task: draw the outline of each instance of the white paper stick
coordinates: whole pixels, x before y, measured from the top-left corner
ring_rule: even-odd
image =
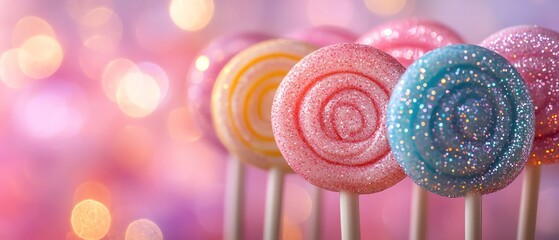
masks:
[[[419,186],[414,184],[413,188],[412,197],[411,216],[410,227],[409,240],[425,240],[427,231],[427,219],[428,197],[428,192]]]
[[[276,240],[280,238],[282,197],[283,193],[284,174],[282,170],[278,168],[271,168],[269,171],[267,191],[266,199],[266,203],[264,229],[264,240]]]
[[[321,230],[322,204],[322,200],[323,196],[322,189],[310,184],[309,185],[311,195],[312,207],[311,214],[309,220],[309,232],[308,239],[313,240],[318,240],[322,239],[321,236]]]
[[[244,219],[243,215],[244,209],[244,163],[234,157],[229,156],[227,170],[227,179],[225,193],[226,191],[224,210],[224,239],[229,240],[241,240],[243,237],[243,225]]]
[[[360,226],[359,203],[359,195],[355,193],[347,192],[340,192],[340,206],[341,226],[342,240],[360,240]]]
[[[528,164],[525,168],[525,172],[522,193],[521,204],[519,220],[519,225],[517,239],[520,240],[533,240],[535,237],[535,232],[537,212],[538,201],[540,180],[541,174],[541,165],[536,165]]]
[[[482,199],[481,194],[477,193],[472,193],[465,196],[465,240],[481,240],[482,236]]]

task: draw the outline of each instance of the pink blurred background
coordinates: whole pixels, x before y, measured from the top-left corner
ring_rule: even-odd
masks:
[[[211,39],[225,34],[249,30],[278,36],[295,29],[316,25],[333,25],[345,28],[360,35],[382,22],[403,17],[423,17],[440,21],[452,27],[470,43],[477,43],[490,34],[504,27],[522,24],[536,24],[559,31],[558,2],[549,0],[515,1],[355,0],[351,1],[319,0],[244,1],[196,0],[149,1],[95,0],[17,1],[0,0],[0,116],[0,239],[80,239],[72,230],[70,219],[74,205],[88,197],[99,201],[109,209],[112,219],[110,230],[104,239],[124,239],[127,226],[136,219],[146,218],[158,225],[165,239],[221,239],[225,166],[225,155],[205,141],[204,135],[192,120],[186,105],[185,77],[194,57]],[[406,179],[394,187],[377,194],[361,196],[361,226],[363,239],[408,239],[411,181]],[[515,239],[522,175],[506,189],[483,197],[483,239]],[[287,177],[284,202],[283,239],[305,239],[311,204],[307,184],[296,175]],[[559,166],[551,165],[543,167],[536,239],[559,239],[559,206]],[[429,239],[463,239],[464,199],[450,199],[430,194]],[[250,167],[248,175],[245,239],[261,239],[262,229],[266,172]],[[323,208],[325,214],[322,232],[324,239],[338,239],[340,235],[338,193],[327,192]]]

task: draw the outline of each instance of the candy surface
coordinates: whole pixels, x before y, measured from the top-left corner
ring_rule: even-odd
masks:
[[[427,52],[437,48],[453,44],[463,43],[464,42],[460,36],[448,27],[438,22],[422,19],[413,18],[409,19],[397,20],[380,25],[359,38],[357,42],[372,46],[384,51],[394,57],[406,67]]]
[[[298,30],[288,33],[285,37],[287,38],[304,41],[314,44],[321,47],[339,43],[344,43],[353,42],[357,39],[357,35],[345,29],[333,26],[316,26],[312,27]]]
[[[290,69],[302,58],[316,49],[316,47],[303,42],[279,39],[262,42],[251,47],[235,56],[222,70],[214,87],[212,98],[212,111],[214,123],[218,136],[229,151],[243,161],[262,168],[278,167],[286,171],[291,171],[277,147],[271,127],[271,108],[274,95],[279,84]]]
[[[530,157],[531,164],[554,163],[559,162],[559,123],[558,119],[559,115],[559,33],[551,30],[535,26],[517,26],[502,30],[492,35],[482,42],[480,45],[497,52],[511,62],[520,73],[525,81],[534,103],[536,120],[536,129],[535,138]]]
[[[325,47],[309,55],[295,65],[280,85],[274,99],[272,110],[272,119],[274,134],[279,147],[290,166],[305,179],[316,186],[333,191],[347,191],[357,193],[371,193],[381,191],[401,181],[405,176],[390,152],[385,129],[385,114],[391,90],[405,68],[388,54],[369,46],[351,43],[345,43]]]
[[[389,140],[394,155],[408,176],[418,185],[436,194],[451,197],[460,197],[470,193],[489,193],[502,189],[512,182],[520,172],[527,160],[534,136],[534,114],[533,105],[525,84],[520,75],[508,61],[496,53],[481,47],[470,45],[453,45],[433,50],[408,67],[393,91],[388,108],[387,124]]]
[[[197,124],[202,130],[206,138],[216,147],[223,149],[223,146],[217,137],[212,123],[211,108],[211,95],[213,87],[219,73],[227,62],[234,56],[243,50],[257,43],[270,38],[267,35],[256,33],[245,32],[226,36],[218,38],[213,41],[204,49],[199,54],[194,60],[187,76],[187,103]]]

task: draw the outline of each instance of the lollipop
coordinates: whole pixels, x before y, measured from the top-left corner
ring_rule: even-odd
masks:
[[[374,48],[359,44],[347,43],[329,46],[321,49],[304,58],[291,70],[279,87],[273,102],[272,119],[274,134],[279,147],[289,165],[306,180],[319,187],[334,191],[339,191],[341,195],[342,236],[345,240],[359,238],[358,203],[358,194],[379,192],[401,181],[405,176],[390,152],[384,125],[385,119],[384,114],[391,90],[404,69],[396,60],[383,52]]]
[[[434,49],[453,44],[463,43],[462,38],[452,30],[443,24],[433,21],[413,18],[393,21],[379,26],[360,37],[357,41],[377,48],[386,52],[395,58],[406,67],[426,53]],[[410,239],[417,240],[426,239],[427,219],[427,192],[420,187],[415,185],[413,190],[410,231]]]
[[[389,103],[387,123],[389,141],[396,158],[406,173],[415,183],[431,192],[448,197],[466,197],[466,239],[481,237],[481,195],[497,191],[505,187],[515,179],[526,162],[533,139],[534,129],[534,115],[532,102],[527,89],[520,75],[508,61],[499,55],[487,49],[471,45],[453,45],[434,50],[410,65],[394,89]]]
[[[429,20],[412,18],[412,19],[397,20],[380,25],[369,32],[360,37],[357,42],[373,46],[384,51],[392,56],[405,66],[408,66],[427,52],[440,47],[453,44],[463,43],[462,38],[452,30],[443,24]]]
[[[277,239],[279,232],[279,217],[281,210],[281,192],[284,172],[291,172],[291,168],[286,164],[275,142],[271,127],[270,113],[272,101],[276,88],[290,69],[302,58],[317,48],[304,42],[285,40],[273,40],[258,44],[236,55],[224,68],[220,74],[214,88],[212,96],[212,111],[214,123],[218,136],[229,151],[240,159],[252,165],[270,170],[267,197],[264,239]]]
[[[287,34],[285,37],[309,42],[321,47],[339,43],[344,43],[353,42],[357,37],[356,35],[342,28],[331,26],[317,26],[298,30]],[[309,184],[311,195],[312,204],[313,208],[309,217],[309,222],[308,239],[313,239],[315,240],[322,239],[321,234],[321,224],[322,194],[322,189],[310,184]]]
[[[305,41],[316,45],[322,47],[338,43],[353,42],[357,37],[355,34],[345,29],[333,26],[315,26],[313,27],[301,29],[289,33],[284,37],[292,39]]]
[[[187,97],[189,108],[198,124],[205,133],[206,138],[214,146],[221,150],[223,146],[218,140],[212,124],[212,119],[210,106],[211,94],[213,87],[219,73],[227,62],[236,54],[254,44],[270,37],[262,34],[245,32],[226,36],[216,39],[209,44],[196,58],[187,76]],[[228,172],[227,174],[225,207],[224,236],[228,239],[242,239],[243,219],[242,215],[243,207],[243,202],[244,168],[241,162],[237,159],[229,159],[227,168]]]
[[[197,123],[204,132],[204,136],[215,146],[219,148],[224,148],[218,139],[212,124],[212,119],[210,103],[212,90],[219,73],[225,65],[230,59],[241,51],[259,42],[269,39],[270,37],[263,34],[248,32],[244,32],[218,38],[209,43],[209,45],[200,52],[191,66],[187,76],[187,102]]]
[[[534,143],[530,155],[530,164],[527,165],[525,174],[520,216],[518,239],[534,239],[539,186],[541,171],[541,163],[548,164],[559,162],[559,123],[557,119],[559,111],[559,33],[551,30],[535,26],[516,26],[499,31],[486,39],[480,45],[497,52],[510,61],[521,74],[527,85],[534,103],[536,123]]]

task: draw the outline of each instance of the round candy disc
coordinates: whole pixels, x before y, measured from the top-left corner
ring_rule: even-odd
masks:
[[[525,164],[532,144],[534,132],[534,113],[532,101],[525,84],[520,75],[508,61],[493,51],[473,45],[453,45],[431,51],[410,66],[403,75],[393,91],[388,108],[387,126],[390,144],[396,158],[407,174],[415,183],[432,192],[443,196],[460,197],[470,193],[489,193],[502,189],[515,179]]]
[[[525,81],[531,94],[534,103],[536,120],[536,130],[534,143],[530,156],[531,164],[551,163],[555,163],[559,162],[559,123],[558,119],[559,111],[559,33],[551,30],[535,26],[518,26],[502,30],[494,34],[483,41],[480,45],[497,52],[511,62],[520,73]]]
[[[333,26],[316,26],[308,28],[302,29],[286,34],[286,38],[304,41],[314,44],[318,46],[322,47],[334,44],[341,43],[354,42],[357,37],[355,34],[345,29]]]
[[[212,97],[212,111],[215,128],[219,137],[227,149],[241,160],[253,165],[263,168],[278,167],[286,171],[291,171],[277,147],[271,127],[271,108],[273,97],[279,84],[291,68],[302,58],[317,48],[304,42],[280,39],[262,42],[253,46],[238,54],[223,68],[214,86]]]
[[[379,26],[360,37],[356,42],[370,45],[386,52],[395,58],[406,67],[427,52],[437,48],[453,44],[463,43],[462,38],[456,33],[448,27],[438,22],[422,19],[414,19],[395,20]]]
[[[381,191],[401,181],[405,176],[390,152],[385,129],[385,113],[391,90],[405,68],[388,54],[369,46],[351,43],[346,43],[324,47],[301,60],[289,73],[279,87],[275,97],[272,109],[272,119],[274,134],[279,147],[285,158],[294,171],[316,186],[333,191],[345,191],[357,193],[371,193]]]
[[[241,51],[259,42],[269,39],[267,35],[246,32],[222,37],[214,40],[204,49],[200,53],[194,60],[187,76],[187,100],[188,106],[192,113],[197,124],[203,131],[208,140],[214,145],[223,148],[222,144],[217,138],[212,122],[211,111],[210,106],[212,89],[219,73],[225,64],[235,55]]]

